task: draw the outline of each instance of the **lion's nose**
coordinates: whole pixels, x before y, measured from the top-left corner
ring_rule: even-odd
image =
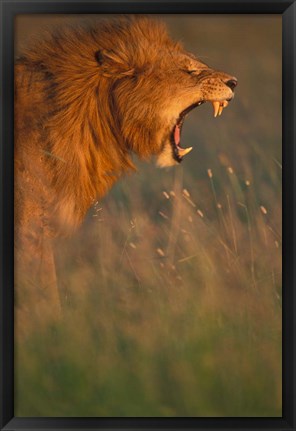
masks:
[[[229,80],[225,83],[231,90],[235,90],[234,89],[237,85],[237,79],[235,78],[233,78]]]

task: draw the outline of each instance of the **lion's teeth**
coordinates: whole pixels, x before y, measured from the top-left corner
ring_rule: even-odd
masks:
[[[222,114],[223,108],[227,107],[228,106],[228,102],[226,100],[221,102],[216,101],[212,102],[214,110],[214,117],[220,116]]]
[[[215,118],[218,114],[220,105],[220,102],[216,101],[213,101],[212,104],[213,104],[214,112],[214,116]]]
[[[187,154],[192,150],[192,147],[188,147],[190,148],[184,148],[186,149],[180,148],[178,148],[178,152],[181,157],[183,157]]]

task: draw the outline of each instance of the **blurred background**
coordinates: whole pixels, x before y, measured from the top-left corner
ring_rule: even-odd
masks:
[[[183,146],[193,146],[193,150],[177,168],[160,169],[151,164],[137,162],[138,172],[122,179],[101,202],[96,202],[75,237],[60,242],[56,258],[61,280],[60,288],[65,312],[65,319],[55,327],[37,328],[17,343],[15,359],[15,416],[131,416],[266,417],[282,415],[281,344],[281,141],[281,17],[276,15],[163,15],[153,17],[165,21],[173,38],[181,40],[186,48],[212,67],[236,76],[239,82],[235,98],[221,116],[214,119],[211,104],[206,104],[193,111],[185,121],[182,138]],[[41,37],[46,29],[79,21],[100,21],[102,15],[18,15],[15,22],[15,50],[17,56],[33,36]]]

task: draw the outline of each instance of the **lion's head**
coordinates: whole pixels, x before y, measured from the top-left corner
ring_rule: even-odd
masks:
[[[113,93],[113,105],[118,115],[118,120],[123,140],[130,149],[141,157],[146,157],[152,154],[157,155],[157,165],[162,166],[170,166],[181,162],[183,158],[192,148],[182,148],[180,142],[182,126],[186,115],[194,108],[206,102],[212,102],[214,109],[214,116],[221,115],[222,111],[234,97],[234,89],[237,84],[237,79],[225,73],[212,69],[197,59],[193,54],[186,52],[180,44],[173,41],[169,38],[164,25],[144,18],[122,21],[117,34],[118,39],[110,40],[105,48],[97,51],[95,55],[103,75],[113,81],[112,87]]]

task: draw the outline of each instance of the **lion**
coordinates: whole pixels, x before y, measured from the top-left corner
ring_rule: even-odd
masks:
[[[17,291],[17,300],[20,304],[32,296],[35,308],[40,313],[54,314],[54,310],[60,310],[52,243],[56,237],[71,234],[80,224],[91,205],[103,196],[124,173],[135,170],[132,158],[134,154],[141,159],[154,159],[159,167],[178,165],[192,148],[184,148],[181,144],[182,126],[187,115],[191,110],[206,102],[212,102],[215,116],[219,115],[233,98],[237,79],[231,75],[213,69],[185,50],[180,43],[171,40],[163,23],[144,17],[128,16],[102,22],[97,26],[68,28],[53,32],[27,49],[16,62],[15,69],[15,211],[16,281],[18,286],[27,282],[26,294]]]

